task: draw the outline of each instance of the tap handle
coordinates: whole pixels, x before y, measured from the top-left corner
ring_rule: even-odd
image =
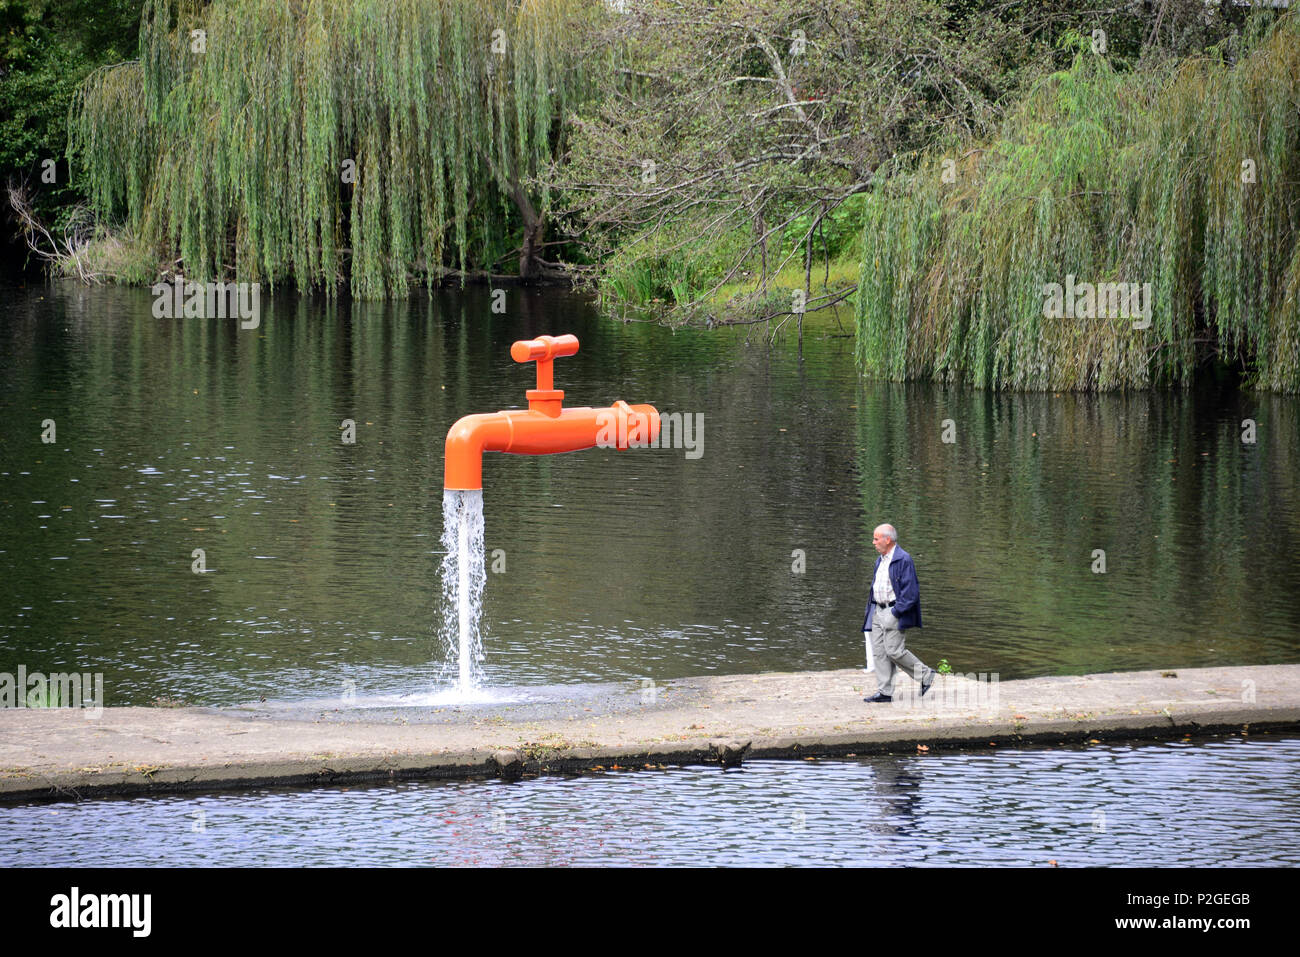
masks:
[[[511,356],[514,361],[522,363],[530,361],[548,361],[560,356],[571,356],[578,351],[579,341],[573,333],[559,336],[542,335],[535,339],[515,341],[511,348]]]
[[[578,351],[579,341],[575,335],[567,334],[557,337],[544,335],[532,340],[522,340],[514,342],[511,348],[511,355],[514,361],[521,363],[536,361],[536,389],[525,392],[532,409],[545,411],[549,414],[558,415],[564,392],[554,389],[553,370],[553,360],[560,356],[571,356]]]

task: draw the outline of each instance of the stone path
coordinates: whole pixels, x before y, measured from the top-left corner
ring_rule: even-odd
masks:
[[[942,676],[923,699],[914,683],[900,677],[892,704],[867,704],[861,699],[874,690],[874,679],[858,670],[682,679],[644,688],[637,684],[520,689],[528,698],[496,705],[359,707],[340,700],[222,708],[105,708],[99,714],[73,709],[0,708],[0,802],[119,794],[444,777],[504,776],[616,766],[637,768],[708,762],[729,766],[752,757],[778,758],[1082,742],[1106,738],[1165,738],[1227,730],[1300,729],[1300,665],[1272,665],[1051,677],[999,682],[975,676]]]

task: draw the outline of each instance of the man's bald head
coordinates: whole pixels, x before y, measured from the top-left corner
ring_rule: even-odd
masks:
[[[893,525],[886,523],[875,527],[873,534],[873,544],[879,554],[884,555],[897,543],[897,531]]]

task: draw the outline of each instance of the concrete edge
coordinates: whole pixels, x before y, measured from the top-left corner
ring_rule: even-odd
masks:
[[[1183,713],[1032,719],[1021,722],[1003,720],[944,727],[881,729],[759,737],[744,736],[615,746],[556,748],[487,748],[453,752],[324,756],[210,766],[127,768],[121,770],[11,773],[0,775],[0,805],[77,800],[85,798],[229,791],[268,787],[306,787],[459,778],[516,780],[524,774],[559,774],[608,769],[655,769],[659,767],[716,764],[733,768],[742,758],[793,759],[891,753],[915,754],[919,744],[931,751],[983,750],[989,746],[1066,745],[1094,739],[1111,741],[1164,739],[1226,732],[1300,730],[1300,707],[1198,710]]]

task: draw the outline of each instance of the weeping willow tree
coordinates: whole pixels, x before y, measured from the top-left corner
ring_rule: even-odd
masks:
[[[952,150],[880,179],[867,204],[857,315],[857,356],[862,369],[896,379],[927,378],[1014,389],[1103,389],[1189,382],[1197,365],[1214,358],[1243,369],[1247,383],[1269,390],[1300,391],[1300,64],[1300,27],[1294,14],[1255,22],[1241,39],[1161,71],[1119,72],[1081,43],[1072,67],[1038,83],[988,147]],[[1051,308],[1048,289],[1071,282],[1151,284],[1146,318]]]
[[[604,7],[567,0],[147,0],[142,15],[140,59],[98,70],[82,86],[71,109],[69,158],[98,212],[119,222],[190,279],[233,278],[332,290],[344,279],[358,297],[404,293],[414,276],[432,284],[454,268],[488,267],[505,231],[522,229],[520,275],[531,279],[557,268],[540,257],[550,193],[527,184],[556,148],[556,120],[567,103],[583,97],[592,65],[566,57],[566,35]]]

